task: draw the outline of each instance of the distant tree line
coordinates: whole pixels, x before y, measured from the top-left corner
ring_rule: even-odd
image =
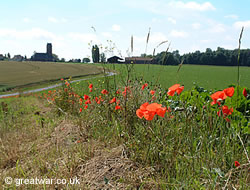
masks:
[[[207,48],[205,52],[196,51],[192,53],[188,53],[186,54],[180,55],[178,50],[171,52],[166,52],[168,53],[162,52],[160,53],[155,56],[153,61],[152,64],[172,65],[176,65],[180,64],[183,59],[183,64],[204,65],[208,65],[229,66],[235,66],[239,63],[237,62],[238,56],[238,49],[232,50],[227,50],[223,48],[218,47],[217,50],[213,51],[209,48]],[[250,66],[250,49],[242,49],[244,50],[240,50],[240,65],[243,66]],[[152,57],[152,55],[147,55],[147,57]],[[144,53],[143,56],[145,57]]]

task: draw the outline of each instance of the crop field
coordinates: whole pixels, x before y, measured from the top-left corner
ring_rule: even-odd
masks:
[[[69,64],[63,63],[41,62],[18,62],[0,61],[0,90],[9,88],[13,87],[24,86],[31,84],[47,81],[47,82],[57,80],[61,78],[64,78],[80,76],[84,76],[100,74],[102,70],[98,67],[90,65],[82,64]]]
[[[166,89],[174,83],[179,83],[185,86],[185,89],[191,89],[194,85],[194,83],[206,89],[220,89],[225,88],[232,84],[237,84],[237,67],[210,66],[190,65],[182,65],[178,73],[179,66],[172,66],[150,65],[145,65],[135,64],[131,70],[132,75],[137,78],[141,78],[146,81],[151,82],[154,84],[159,84]],[[240,86],[250,87],[250,67],[240,67]],[[127,69],[125,65],[119,64],[113,65],[108,65],[108,68],[112,69],[114,68],[121,73],[121,77],[126,77],[127,73],[126,71]]]

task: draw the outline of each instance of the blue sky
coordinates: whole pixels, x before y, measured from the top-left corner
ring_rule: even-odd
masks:
[[[45,52],[46,42],[51,42],[53,46],[53,52],[61,58],[71,59],[72,58],[81,58],[91,56],[91,52],[90,48],[91,44],[97,44],[102,47],[102,51],[106,51],[107,57],[120,54],[124,57],[128,56],[130,49],[130,40],[132,34],[134,39],[134,56],[139,55],[145,52],[146,39],[149,28],[151,29],[147,53],[152,54],[154,48],[161,42],[167,40],[171,42],[170,51],[178,49],[181,54],[198,50],[203,51],[208,47],[214,50],[219,46],[229,49],[237,49],[239,33],[243,25],[245,28],[242,41],[242,48],[250,48],[250,16],[249,14],[250,0],[211,0],[209,1],[197,0],[107,0],[103,1],[99,0],[9,0],[0,2],[0,54],[5,54],[9,52],[12,56],[18,54],[30,56],[35,52]],[[156,49],[156,53],[166,50],[168,44],[165,44]],[[104,48],[108,47],[109,51]]]

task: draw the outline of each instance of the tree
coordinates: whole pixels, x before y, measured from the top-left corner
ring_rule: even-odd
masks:
[[[88,58],[83,58],[82,62],[85,63],[89,63],[90,61],[90,59]]]
[[[9,52],[7,55],[9,60],[11,57]]]
[[[92,47],[92,59],[94,63],[99,63],[100,58],[99,49],[97,45],[93,46]]]
[[[101,53],[101,63],[105,63],[106,61],[106,57],[104,53]]]
[[[53,55],[52,53],[53,61],[58,62],[59,60],[58,55],[54,54]]]

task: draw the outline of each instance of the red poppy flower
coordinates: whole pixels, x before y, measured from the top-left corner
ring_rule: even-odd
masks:
[[[116,92],[116,94],[120,94],[121,92],[119,88]]]
[[[100,92],[105,95],[106,94],[108,94],[108,91],[105,89],[104,89]]]
[[[84,100],[88,100],[89,98],[89,96],[88,95],[84,95]]]
[[[93,84],[89,84],[89,88],[93,88]]]
[[[223,90],[226,96],[231,97],[233,96],[234,92],[234,87],[231,87]]]
[[[141,119],[144,117],[147,120],[152,120],[154,118],[155,114],[160,115],[158,116],[164,117],[165,113],[167,109],[161,106],[163,105],[155,103],[150,104],[149,105],[147,101],[146,103],[142,104],[138,110],[136,112],[137,116]]]
[[[87,109],[88,107],[88,105],[86,105],[85,104],[84,109]]]
[[[247,92],[245,88],[243,90],[243,94],[246,98],[247,96]]]
[[[69,82],[66,81],[65,84],[67,87],[70,85]]]
[[[237,161],[235,161],[235,167],[239,167],[240,165],[241,164]]]
[[[116,105],[115,108],[115,110],[121,109],[122,108],[118,105]]]
[[[222,107],[222,112],[224,116],[231,115],[233,111],[233,108],[228,109],[228,105],[227,107],[226,105]]]
[[[92,88],[89,88],[89,92],[92,92]]]
[[[82,108],[80,108],[79,110],[80,114],[82,112]]]
[[[170,96],[174,96],[174,95],[176,91],[178,95],[184,90],[184,86],[180,86],[180,84],[176,84],[172,86],[168,89],[167,95],[168,94]]]
[[[89,99],[85,101],[85,104],[91,104],[91,103],[90,99]]]
[[[214,101],[210,104],[213,105],[217,103],[220,105],[220,103],[216,101],[221,100],[223,100],[227,97],[224,91],[218,91],[216,92],[210,96],[213,100]]]
[[[144,90],[146,86],[147,88],[148,84],[146,83],[144,84],[143,84],[141,89]]]
[[[114,97],[109,103],[111,104],[116,102],[116,97]]]
[[[150,92],[151,95],[154,95],[155,93],[154,89],[153,91],[152,89]]]

